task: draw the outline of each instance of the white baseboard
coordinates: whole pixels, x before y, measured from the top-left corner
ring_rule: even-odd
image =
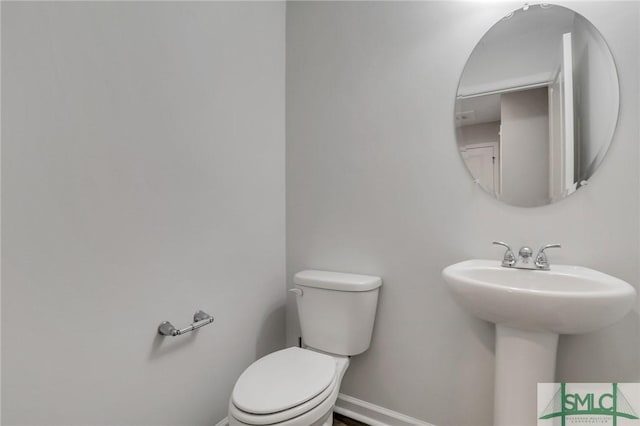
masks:
[[[338,397],[334,411],[355,420],[360,421],[372,426],[435,426],[425,422],[411,417],[367,402],[344,394],[340,393]]]
[[[367,402],[344,394],[340,393],[333,411],[352,419],[363,422],[371,426],[435,426],[433,425],[411,417]],[[228,426],[228,419],[226,417],[214,426]]]

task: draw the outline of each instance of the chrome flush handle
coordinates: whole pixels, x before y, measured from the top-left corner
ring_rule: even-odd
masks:
[[[545,253],[545,250],[551,248],[561,248],[561,244],[547,244],[540,248],[536,256],[535,265],[538,269],[549,270],[550,268],[547,256]]]
[[[513,266],[514,265],[516,261],[515,256],[511,248],[507,243],[499,241],[493,241],[492,244],[502,246],[506,248],[506,250],[504,254],[502,262],[502,266],[509,267]]]

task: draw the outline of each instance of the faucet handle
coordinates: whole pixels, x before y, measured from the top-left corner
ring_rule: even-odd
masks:
[[[509,267],[513,266],[514,265],[516,261],[515,256],[511,248],[507,243],[499,241],[493,241],[492,244],[502,246],[506,248],[506,249],[502,262],[502,266]]]
[[[544,250],[551,248],[561,248],[561,244],[547,244],[540,248],[536,257],[535,264],[538,269],[542,269],[547,270],[549,269],[549,264],[547,256]]]

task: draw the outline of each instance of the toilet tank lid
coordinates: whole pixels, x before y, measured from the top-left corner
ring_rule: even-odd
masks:
[[[382,281],[380,277],[356,274],[314,270],[305,270],[295,274],[294,279],[294,283],[302,286],[318,288],[331,290],[356,292],[361,291],[369,291],[377,288],[382,285]]]

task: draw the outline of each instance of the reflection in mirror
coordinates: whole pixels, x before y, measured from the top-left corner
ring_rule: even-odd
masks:
[[[512,205],[527,207],[540,206],[559,201],[577,190],[591,177],[607,152],[617,122],[619,95],[617,74],[611,53],[597,29],[582,16],[564,7],[542,4],[520,9],[506,16],[489,30],[476,46],[466,64],[459,84],[456,101],[455,123],[459,151],[468,169],[480,186],[500,200]]]

